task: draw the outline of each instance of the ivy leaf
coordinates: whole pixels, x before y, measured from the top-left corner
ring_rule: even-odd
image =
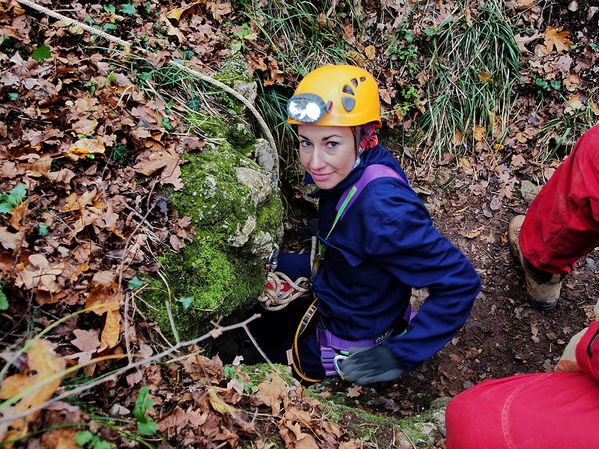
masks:
[[[179,301],[182,305],[183,309],[186,310],[188,309],[192,302],[192,298],[190,297],[181,297],[179,300]]]
[[[87,443],[92,440],[94,435],[89,431],[85,430],[86,431],[77,431],[75,439],[76,443],[80,446],[84,446]]]
[[[38,63],[43,61],[45,59],[51,58],[51,54],[49,48],[44,44],[43,44],[39,46],[33,51],[32,58],[38,62]]]
[[[128,287],[130,290],[134,290],[138,288],[140,288],[145,284],[136,276],[130,280],[129,279],[128,286]]]
[[[134,5],[132,4],[124,4],[120,6],[120,12],[131,16],[135,14],[136,14],[136,9]]]
[[[166,131],[173,131],[174,129],[174,128],[171,123],[169,118],[168,117],[164,117],[162,120],[162,125]]]

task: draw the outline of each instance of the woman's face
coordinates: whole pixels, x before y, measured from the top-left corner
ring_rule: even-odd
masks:
[[[330,189],[346,178],[353,168],[356,159],[355,144],[354,136],[350,127],[324,126],[310,124],[312,125],[298,125],[300,161],[320,189]]]

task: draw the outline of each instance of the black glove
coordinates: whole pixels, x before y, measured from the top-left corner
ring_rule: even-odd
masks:
[[[360,385],[364,385],[376,382],[390,381],[396,379],[404,372],[392,350],[382,345],[365,348],[351,348],[349,357],[339,360],[338,364],[343,374],[343,378],[351,382],[354,382]]]

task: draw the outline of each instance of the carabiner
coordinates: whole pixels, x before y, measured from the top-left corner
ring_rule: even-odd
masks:
[[[278,263],[279,247],[276,243],[272,244],[274,245],[272,250],[266,262],[266,268],[267,272],[273,272],[276,270]]]
[[[333,365],[335,369],[339,375],[342,380],[345,380],[345,376],[341,369],[339,365],[339,361],[347,358],[349,357],[341,354],[339,354],[334,357],[333,361]]]

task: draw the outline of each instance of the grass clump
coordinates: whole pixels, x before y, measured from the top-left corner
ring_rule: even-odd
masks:
[[[475,144],[489,135],[500,141],[503,137],[509,121],[514,85],[519,81],[520,63],[520,52],[515,40],[515,27],[503,13],[500,3],[491,3],[487,6],[474,10],[459,6],[455,14],[438,27],[427,30],[431,37],[430,44],[431,57],[429,69],[431,73],[430,80],[426,87],[427,104],[417,136],[418,143],[427,146],[427,158],[440,158],[442,152],[448,149],[454,153],[466,152],[475,148]]]

